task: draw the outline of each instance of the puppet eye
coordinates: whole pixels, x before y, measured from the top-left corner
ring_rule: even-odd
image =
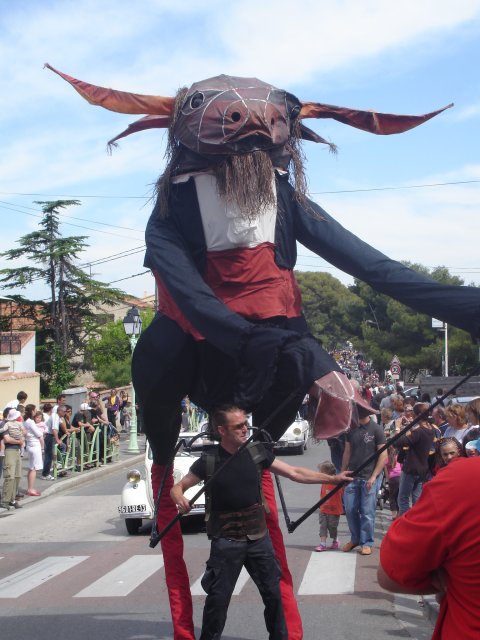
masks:
[[[290,111],[290,117],[292,120],[297,118],[300,112],[300,107],[299,105],[295,105]]]
[[[234,122],[238,122],[241,118],[241,114],[240,113],[235,111],[231,114],[231,118]]]
[[[190,100],[190,104],[191,108],[195,109],[199,107],[203,104],[204,100],[204,94],[200,92],[196,92],[191,98]]]

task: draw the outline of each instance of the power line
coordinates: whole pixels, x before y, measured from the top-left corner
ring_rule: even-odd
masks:
[[[82,221],[85,222],[89,222],[103,226],[106,226],[120,229],[130,231],[134,231],[140,233],[144,233],[144,230],[137,229],[114,224],[102,222],[100,221],[73,216],[59,210],[58,214],[60,218],[64,218]],[[0,200],[0,204],[6,205],[10,207],[12,206],[39,212],[41,211],[41,209],[24,205],[18,204],[14,204]],[[27,212],[18,211],[21,213],[25,213]]]
[[[56,198],[66,198],[70,199],[87,198],[112,199],[150,199],[151,196],[136,196],[114,195],[79,195],[57,194],[32,193],[20,192],[8,192],[0,191],[0,195],[7,195],[35,197]]]
[[[416,185],[390,186],[383,187],[361,188],[346,190],[323,191],[311,192],[312,195],[329,194],[352,193],[397,190],[401,190],[425,188],[456,185],[471,184],[475,184],[480,183],[480,180],[467,180],[465,181],[456,181],[433,183],[428,183]]]
[[[346,190],[338,190],[310,192],[314,195],[323,194],[352,193],[378,191],[428,188],[446,186],[469,184],[479,184],[480,180],[449,181],[433,183],[426,183],[410,185],[392,186],[365,188],[358,188]],[[82,198],[115,199],[149,199],[149,196],[106,195],[96,194],[83,195],[61,194],[23,193],[25,192],[8,192],[0,191],[1,195],[9,195],[30,197],[61,198],[78,199]]]
[[[82,267],[86,267],[93,266],[101,264],[131,256],[141,252],[145,252],[145,245],[134,249],[128,250],[111,255],[104,258],[101,258],[84,263],[78,266]]]
[[[146,271],[131,275],[131,276],[126,277],[116,280],[110,282],[109,284],[113,284],[119,282],[130,279],[147,274],[152,272],[150,270],[146,270]]]
[[[130,236],[125,235],[112,232],[109,232],[80,225],[65,221],[66,220],[60,220],[63,224],[78,228],[84,229],[92,231],[96,233],[100,233],[117,237],[131,239]],[[15,208],[11,206],[0,205],[0,209],[4,209],[13,211],[17,213],[23,213],[21,214],[32,216],[30,217],[42,218],[43,216],[39,214],[34,214],[27,211],[23,211]],[[139,233],[143,233],[143,231],[131,229]],[[90,221],[96,224],[100,224],[95,221]],[[106,225],[109,226],[116,226],[114,225]]]

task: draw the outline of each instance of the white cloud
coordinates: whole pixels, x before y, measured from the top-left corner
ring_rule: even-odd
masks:
[[[457,110],[453,117],[455,120],[460,121],[468,120],[480,117],[480,102],[468,105]]]

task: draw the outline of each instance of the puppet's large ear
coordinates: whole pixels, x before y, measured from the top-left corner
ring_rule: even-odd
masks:
[[[173,113],[175,98],[171,97],[145,95],[119,91],[90,84],[74,78],[57,70],[47,63],[44,66],[53,71],[73,86],[78,93],[92,105],[99,106],[115,112],[130,114],[149,114],[163,116],[171,116]]]
[[[309,102],[302,102],[299,118],[331,118],[343,123],[371,133],[382,135],[401,133],[417,126],[425,122],[448,108],[452,107],[453,103],[443,108],[433,112],[418,116],[389,114],[347,108],[319,103]]]
[[[117,141],[122,138],[141,131],[154,128],[169,128],[171,121],[171,116],[155,115],[148,115],[132,123],[121,133],[107,143],[107,147],[110,152],[113,146],[114,147],[118,146]]]

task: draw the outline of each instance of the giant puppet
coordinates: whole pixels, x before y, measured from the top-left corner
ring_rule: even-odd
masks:
[[[110,142],[149,128],[169,128],[168,164],[156,187],[156,205],[146,228],[146,264],[155,276],[159,293],[159,313],[138,342],[133,361],[133,380],[154,459],[152,482],[156,493],[180,429],[180,400],[186,395],[207,411],[219,403],[232,402],[253,412],[254,424],[260,424],[273,413],[268,432],[277,440],[291,422],[306,392],[315,400],[315,434],[322,438],[348,428],[356,405],[362,401],[335,363],[310,334],[302,313],[300,293],[294,275],[297,241],[335,266],[418,311],[439,318],[476,336],[480,333],[480,291],[470,287],[455,287],[437,283],[395,262],[350,233],[307,197],[300,144],[302,140],[330,144],[304,124],[307,118],[330,118],[375,134],[400,133],[421,124],[444,109],[420,116],[401,116],[300,101],[296,96],[255,78],[217,76],[180,90],[176,97],[139,95],[95,86],[63,74],[47,65],[73,86],[89,102],[120,113],[147,114]],[[175,639],[193,640],[192,604],[179,526],[161,539]],[[290,640],[302,638],[302,631],[278,520],[271,476],[263,475],[264,494],[270,508],[269,529],[282,570],[282,593]],[[168,473],[159,513],[160,529],[176,514],[168,495],[172,477]]]

